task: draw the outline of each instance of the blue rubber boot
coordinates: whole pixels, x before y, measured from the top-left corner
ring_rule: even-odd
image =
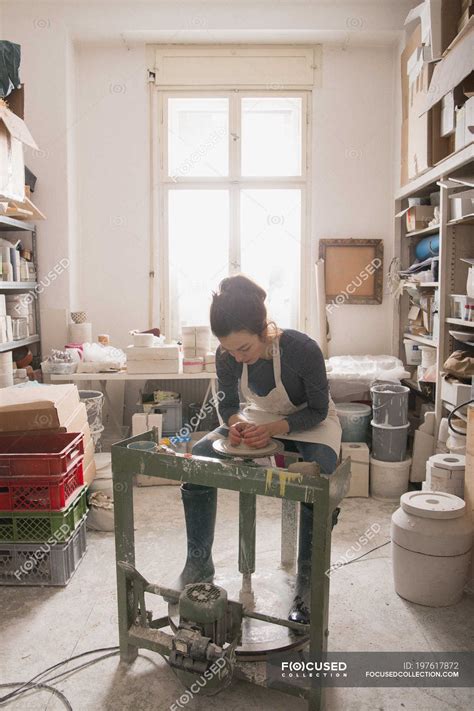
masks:
[[[184,510],[187,536],[187,557],[185,565],[178,579],[173,588],[182,591],[187,584],[198,582],[212,582],[215,570],[212,558],[212,548],[214,537],[217,503],[217,489],[213,487],[207,487],[186,483],[181,486],[181,492]]]
[[[297,623],[310,624],[310,593],[311,571],[312,535],[313,523],[313,504],[303,503],[300,504],[300,521],[298,555],[296,583],[295,590],[295,596],[288,615],[288,619]],[[333,512],[332,517],[332,529],[336,525],[340,509],[336,508]]]

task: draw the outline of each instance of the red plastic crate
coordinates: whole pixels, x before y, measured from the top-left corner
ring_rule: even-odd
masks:
[[[46,476],[63,474],[67,472],[73,464],[79,462],[84,452],[82,433],[59,433],[37,434],[23,433],[21,434],[0,436],[0,478],[16,476]]]
[[[80,461],[75,463],[66,473],[47,477],[0,477],[0,511],[51,511],[66,508],[84,484],[82,457]]]

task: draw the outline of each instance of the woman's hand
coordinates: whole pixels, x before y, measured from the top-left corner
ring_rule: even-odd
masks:
[[[251,424],[243,431],[243,440],[246,445],[253,448],[262,448],[267,445],[271,437],[289,433],[289,426],[286,418],[278,421],[262,425],[257,425]]]
[[[237,421],[229,427],[229,433],[228,437],[231,445],[234,446],[238,446],[242,442],[243,438],[244,431],[250,426],[248,422]]]

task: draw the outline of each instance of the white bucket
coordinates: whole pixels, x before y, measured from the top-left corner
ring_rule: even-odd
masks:
[[[407,365],[420,365],[422,357],[420,345],[414,341],[410,339],[404,339],[405,350],[406,356],[406,361]]]
[[[422,367],[427,368],[432,366],[436,364],[436,358],[437,352],[435,348],[428,346],[421,346],[421,363]]]
[[[378,500],[398,502],[401,495],[407,491],[408,487],[411,462],[410,458],[400,462],[389,462],[377,460],[371,457],[370,460],[370,494],[373,498]]]

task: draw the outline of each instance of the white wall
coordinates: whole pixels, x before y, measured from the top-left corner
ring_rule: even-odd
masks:
[[[324,237],[377,237],[385,240],[385,272],[391,257],[393,236],[394,138],[396,41],[410,0],[406,2],[324,3],[225,2],[135,3],[86,3],[79,0],[74,3],[4,2],[4,36],[23,45],[22,77],[26,85],[26,119],[42,151],[27,158],[39,179],[36,199],[49,218],[39,229],[40,270],[43,274],[65,255],[71,259],[71,269],[47,289],[42,299],[44,347],[59,346],[65,341],[64,310],[86,309],[94,325],[94,333],[109,332],[118,345],[126,345],[128,329],[146,325],[148,258],[148,109],[144,40],[220,42],[232,34],[231,41],[267,40],[324,42],[322,87],[314,93],[313,161],[314,165],[313,257],[317,254],[317,239]],[[371,352],[380,353],[390,350],[391,306],[388,296],[380,306],[343,306],[331,316],[331,354]]]

